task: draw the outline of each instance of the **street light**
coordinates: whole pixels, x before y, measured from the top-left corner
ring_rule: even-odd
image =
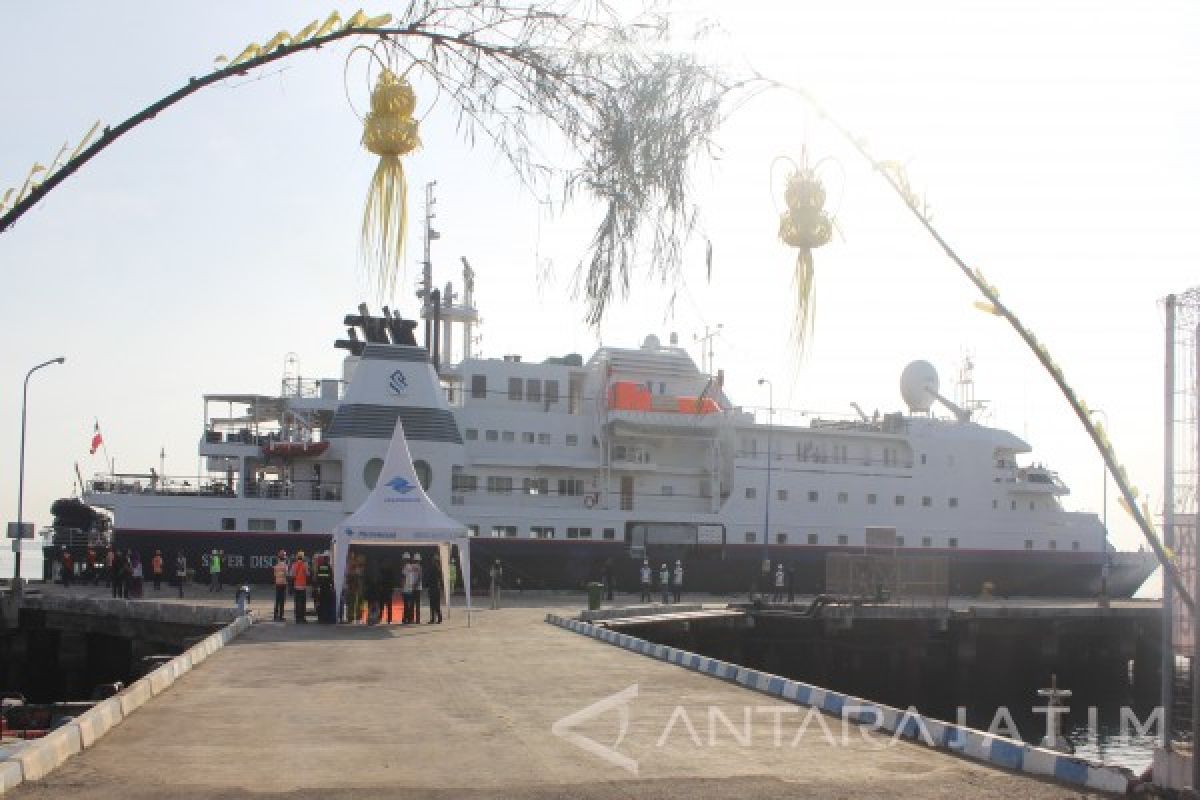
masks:
[[[1107,534],[1107,480],[1108,476],[1107,467],[1102,458],[1102,521],[1103,533],[1101,542],[1103,558],[1101,577],[1101,603],[1107,603],[1107,585],[1110,569],[1110,561],[1108,553]],[[1106,412],[1102,409],[1090,409],[1089,416],[1099,414],[1103,416],[1106,436],[1110,435],[1109,428],[1109,419]]]
[[[769,581],[770,573],[769,547],[770,527],[770,513],[772,461],[773,405],[773,385],[769,379],[761,378],[757,380],[760,386],[766,384],[769,392],[768,431],[767,429],[767,450],[766,495],[764,505],[764,520],[763,561],[761,569],[764,580]],[[765,587],[762,595],[765,595]]]
[[[65,357],[57,357],[32,367],[28,372],[24,380],[21,419],[20,459],[17,510],[17,536],[12,543],[15,556],[13,587],[13,593],[19,597],[22,593],[21,568],[21,553],[23,525],[23,493],[25,458],[26,426],[26,412],[28,388],[30,378],[34,372],[52,364],[61,364],[65,363]]]

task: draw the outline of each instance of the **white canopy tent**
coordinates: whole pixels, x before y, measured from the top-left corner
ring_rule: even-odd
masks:
[[[342,599],[345,586],[349,551],[352,545],[415,547],[437,545],[442,569],[444,606],[449,610],[450,546],[458,545],[469,624],[471,608],[469,539],[466,527],[443,513],[428,497],[417,479],[401,423],[398,419],[378,481],[362,505],[333,530],[333,554],[336,597]]]

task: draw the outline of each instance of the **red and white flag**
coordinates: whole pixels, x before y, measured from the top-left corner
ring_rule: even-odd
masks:
[[[94,455],[98,449],[103,445],[103,438],[98,425],[98,420],[95,424],[94,431],[91,441],[90,454]]]

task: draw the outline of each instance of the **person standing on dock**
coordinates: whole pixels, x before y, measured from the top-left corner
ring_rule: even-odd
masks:
[[[401,571],[401,586],[404,605],[402,617],[402,624],[412,624],[414,602],[412,597],[413,575],[412,555],[406,551],[403,556],[403,563]]]
[[[116,557],[113,549],[110,545],[106,552],[105,557],[104,576],[106,588],[112,586]],[[113,596],[116,597],[115,591]]]
[[[94,547],[89,547],[86,554],[85,569],[85,580],[91,583],[93,586],[98,585],[99,577],[99,573],[96,553]]]
[[[429,619],[428,624],[442,624],[441,602],[443,589],[443,577],[440,564],[440,558],[435,557],[426,576],[425,583],[428,592],[429,606]]]
[[[648,559],[644,559],[640,572],[640,577],[641,595],[640,602],[647,603],[651,602],[651,591],[652,571],[648,563]]]
[[[499,607],[500,591],[502,576],[502,568],[500,560],[496,559],[493,563],[490,569],[490,584],[491,606],[492,610],[497,610]]]
[[[774,592],[772,598],[772,602],[781,603],[783,600],[785,584],[785,576],[783,563],[779,562],[776,567],[774,578]]]
[[[681,595],[684,575],[684,571],[682,561],[677,559],[674,569],[672,585],[674,602],[677,604],[681,602]]]
[[[221,591],[221,556],[219,550],[214,549],[210,557],[209,566],[210,581],[209,592],[217,592]]]
[[[794,563],[789,563],[786,571],[787,591],[787,601],[789,604],[795,602],[795,577],[796,569]]]
[[[69,550],[64,546],[61,551],[60,559],[61,577],[64,588],[69,588],[73,577],[74,567],[74,563],[73,558]]]
[[[153,589],[158,592],[161,588],[161,584],[163,573],[163,558],[160,550],[156,550],[151,562],[151,570],[153,582]]]
[[[421,597],[424,574],[421,562],[421,557],[420,553],[414,554],[413,570],[414,582],[412,590],[413,600],[413,605],[412,620],[413,624],[420,624],[421,620]]]
[[[665,562],[660,565],[659,580],[662,596],[662,602],[664,605],[669,604],[670,600],[669,592],[670,578],[670,573]]]
[[[308,582],[308,569],[304,559],[304,551],[298,551],[291,566],[291,575],[293,586],[295,622],[300,623],[306,623],[306,593]]]
[[[273,578],[275,590],[275,598],[273,616],[273,621],[285,622],[286,601],[288,586],[288,572],[287,555],[285,550],[280,550],[273,566]]]
[[[178,596],[181,600],[184,596],[184,590],[187,577],[187,564],[186,557],[181,551],[176,556],[175,567],[176,578],[178,582]]]

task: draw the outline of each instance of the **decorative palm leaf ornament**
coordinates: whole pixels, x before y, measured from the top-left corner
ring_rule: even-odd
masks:
[[[825,210],[826,190],[814,167],[808,167],[806,156],[802,156],[800,164],[792,162],[793,170],[787,180],[784,196],[786,208],[780,215],[778,236],[785,244],[798,250],[794,274],[796,297],[796,309],[793,335],[798,348],[802,349],[811,332],[814,317],[813,300],[814,264],[812,251],[827,244],[832,237],[834,226],[833,219]]]
[[[365,115],[362,144],[368,151],[380,157],[367,194],[361,232],[361,249],[369,274],[375,274],[381,299],[390,295],[401,270],[407,226],[407,183],[402,158],[420,146],[418,122],[413,116],[416,105],[415,92],[406,77],[386,68],[378,76],[370,98],[371,110]]]

